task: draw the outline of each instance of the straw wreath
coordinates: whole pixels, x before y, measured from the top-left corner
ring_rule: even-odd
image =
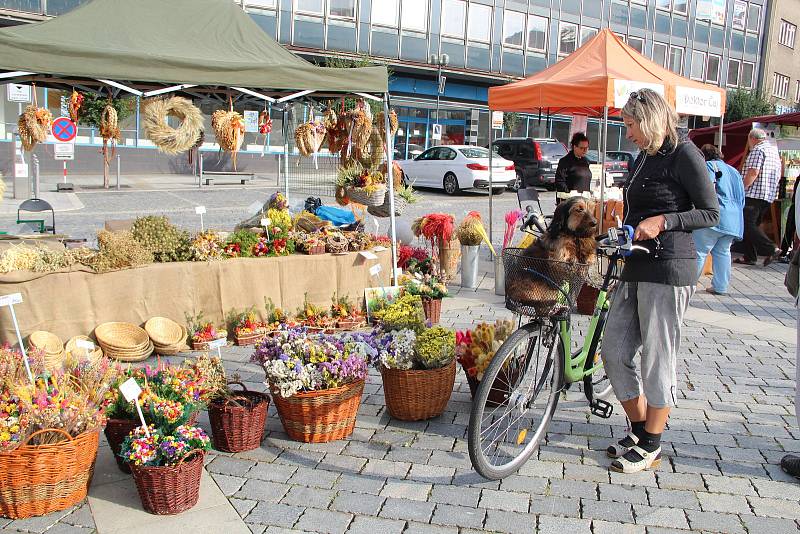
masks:
[[[216,136],[217,143],[223,151],[231,153],[234,170],[236,169],[236,156],[244,139],[245,129],[244,118],[236,111],[216,110],[212,115],[211,123]]]
[[[180,97],[167,98],[151,100],[146,106],[144,116],[144,128],[148,139],[152,141],[160,151],[169,154],[176,154],[189,150],[194,147],[203,129],[203,119],[201,111],[187,99]],[[169,126],[166,119],[171,116],[181,120],[181,124],[176,128]]]
[[[19,134],[24,150],[31,151],[37,143],[45,142],[47,137],[53,117],[47,108],[39,108],[34,105],[28,105],[18,119],[18,124]]]

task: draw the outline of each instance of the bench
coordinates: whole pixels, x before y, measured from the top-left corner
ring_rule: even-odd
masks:
[[[254,180],[256,174],[252,172],[236,171],[202,171],[200,175],[201,181],[204,181],[205,185],[214,185],[215,177],[206,177],[210,175],[217,176],[234,176],[241,177],[239,181],[243,185],[250,181]]]

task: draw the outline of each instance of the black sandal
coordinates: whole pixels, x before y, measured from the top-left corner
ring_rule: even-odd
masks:
[[[753,266],[757,265],[755,261],[746,260],[743,258],[737,258],[733,260],[734,265],[735,264]]]

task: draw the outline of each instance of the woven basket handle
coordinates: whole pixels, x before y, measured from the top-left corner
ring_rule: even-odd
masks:
[[[249,400],[247,396],[233,394],[225,400],[224,404],[226,407],[229,403],[233,403],[241,407],[237,400],[241,400],[245,401]],[[226,384],[235,384],[239,385],[243,388],[243,392],[247,392],[249,391],[245,385],[245,384],[240,381],[234,380],[229,380]]]
[[[50,433],[50,432],[59,433],[65,436],[69,441],[73,441],[75,439],[71,435],[62,429],[52,428],[42,429],[35,432],[30,435],[21,445],[27,445],[30,441],[32,439],[39,434]]]
[[[185,461],[190,458],[194,456],[197,453],[204,454],[205,452],[204,450],[195,448],[188,453],[182,458],[179,461],[176,465],[176,467],[180,466]]]
[[[246,393],[248,390],[248,389],[245,385],[245,384],[240,381],[236,380],[229,380],[226,382],[228,385],[232,384],[236,384],[241,386]]]

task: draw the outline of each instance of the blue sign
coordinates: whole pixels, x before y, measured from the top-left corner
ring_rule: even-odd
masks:
[[[56,140],[62,142],[70,142],[75,139],[77,132],[77,128],[74,122],[69,117],[60,117],[53,121],[51,128],[52,133]]]

